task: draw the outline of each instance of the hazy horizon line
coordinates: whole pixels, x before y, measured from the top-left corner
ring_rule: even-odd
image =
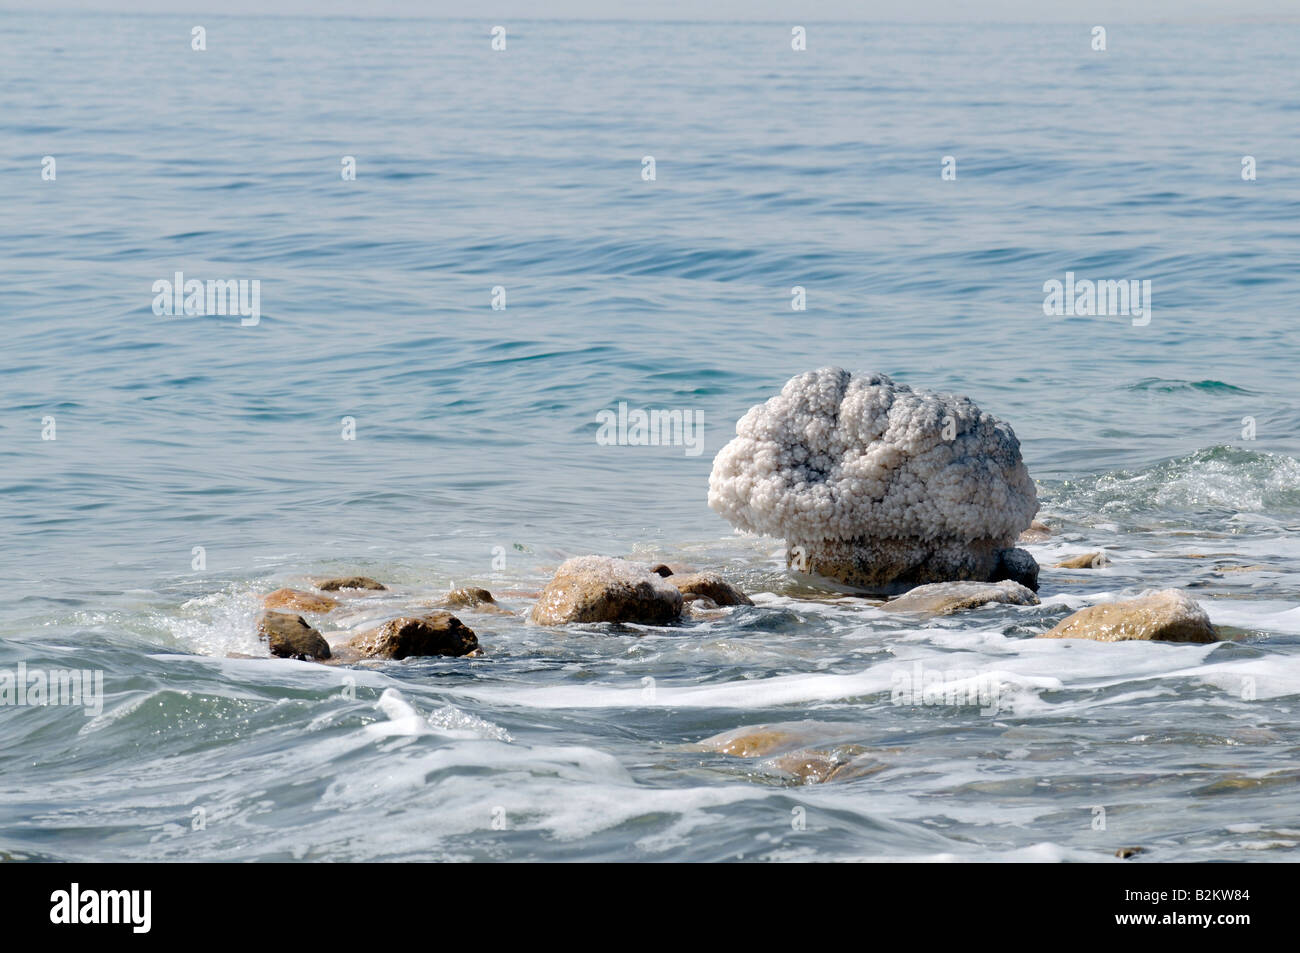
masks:
[[[0,13],[36,16],[59,15],[80,15],[141,18],[180,17],[243,18],[307,20],[369,20],[504,23],[637,23],[710,25],[723,26],[815,24],[821,25],[870,24],[881,26],[1057,26],[1073,24],[1090,27],[1104,19],[1104,26],[1139,26],[1253,25],[1300,24],[1300,14],[1235,14],[1227,12],[1220,16],[1168,17],[1128,20],[1111,17],[1031,19],[982,18],[961,16],[923,17],[908,19],[883,19],[865,16],[818,18],[805,17],[722,19],[713,17],[610,15],[591,16],[575,15],[538,16],[534,15],[456,16],[421,13],[319,12],[278,12],[262,10],[227,11],[205,10],[121,10],[67,6],[48,6],[38,10],[0,3]]]

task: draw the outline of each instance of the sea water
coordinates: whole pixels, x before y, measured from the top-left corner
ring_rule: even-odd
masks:
[[[0,672],[101,672],[101,703],[0,706],[0,856],[49,859],[1109,859],[1124,845],[1161,860],[1293,860],[1300,840],[1300,542],[1300,424],[1296,305],[1300,195],[1300,28],[1276,24],[1118,27],[1096,51],[1086,26],[807,24],[807,49],[792,50],[790,24],[509,22],[503,51],[480,21],[0,14],[0,306],[5,334],[0,384]],[[785,570],[782,541],[739,535],[706,507],[709,465],[742,414],[796,373],[828,365],[883,372],[913,386],[965,394],[1015,428],[1054,535],[1029,547],[1044,566],[1040,607],[993,606],[931,621],[899,617]],[[486,649],[481,660],[421,659],[349,669],[265,658],[253,631],[261,593],[328,573],[366,573],[391,587],[314,621],[335,638],[469,584],[490,588],[510,614],[461,613]],[[721,570],[757,603],[672,627],[530,627],[522,616],[559,561],[591,552]],[[1072,609],[1153,587],[1187,589],[1231,638],[1214,646],[1033,641]],[[876,753],[882,769],[850,780],[807,785],[769,760],[696,751],[699,739],[745,725],[811,721]],[[1068,272],[1077,281],[1144,282],[1143,317],[1044,307]],[[918,666],[956,684],[975,672],[999,704],[897,704],[897,676]],[[258,314],[208,306],[208,281],[259,292]],[[176,274],[205,283],[193,310],[154,305]],[[601,426],[640,411],[671,423],[655,434]],[[1107,551],[1101,570],[1050,569],[1065,556]],[[672,415],[698,425],[699,453],[673,436]]]

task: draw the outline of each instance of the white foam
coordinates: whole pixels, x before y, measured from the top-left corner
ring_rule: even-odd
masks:
[[[1244,629],[1259,629],[1269,632],[1292,634],[1300,634],[1300,606],[1276,600],[1260,600],[1247,602],[1242,600],[1218,600],[1201,602],[1215,625],[1227,625]]]

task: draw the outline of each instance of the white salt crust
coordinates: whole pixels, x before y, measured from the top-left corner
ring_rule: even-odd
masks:
[[[1018,440],[1009,425],[981,411],[969,398],[916,391],[881,374],[855,377],[841,368],[825,368],[791,378],[778,395],[750,409],[736,424],[736,436],[716,456],[710,477],[708,505],[738,528],[797,541],[854,540],[874,538],[971,541],[985,538],[1010,548],[1038,510],[1035,488],[1022,461]],[[945,440],[945,427],[954,435]]]

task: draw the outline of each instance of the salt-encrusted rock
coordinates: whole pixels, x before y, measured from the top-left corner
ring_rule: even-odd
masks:
[[[1185,593],[1174,588],[1145,593],[1137,598],[1087,607],[1072,614],[1038,638],[1077,638],[1108,642],[1131,640],[1154,640],[1178,642],[1210,643],[1217,640],[1215,629],[1202,607]]]
[[[327,613],[339,605],[338,601],[330,597],[291,588],[280,588],[263,597],[263,605],[269,609],[284,609],[299,612]]]
[[[699,572],[688,574],[669,575],[668,581],[673,585],[687,598],[694,596],[702,596],[709,599],[718,606],[735,605],[753,605],[752,600],[743,592],[715,572]]]
[[[643,565],[604,556],[584,556],[571,559],[562,564],[530,612],[530,620],[541,625],[556,625],[572,623],[621,622],[653,624],[670,624],[682,615],[683,595],[670,581],[650,571]]]
[[[364,632],[349,641],[346,649],[364,658],[379,658],[399,660],[409,657],[438,656],[465,656],[480,650],[476,634],[456,617],[447,612],[435,612],[423,616],[392,619],[375,629]]]
[[[1018,543],[1034,543],[1043,542],[1050,538],[1052,534],[1051,528],[1045,523],[1039,520],[1035,519],[1025,531],[1021,533],[1018,539]]]
[[[949,614],[990,603],[1001,603],[1019,605],[1039,605],[1039,599],[1029,588],[1010,580],[994,583],[964,582],[935,583],[917,587],[881,606],[882,611],[905,612],[939,615]]]
[[[329,644],[319,632],[311,626],[300,616],[293,613],[265,611],[258,620],[259,639],[268,643],[271,654],[276,657],[309,660],[329,659],[331,655]]]
[[[323,591],[335,591],[343,589],[359,589],[381,591],[387,590],[386,586],[371,578],[362,576],[354,576],[350,577],[337,577],[320,580],[316,582],[316,587]]]
[[[749,410],[736,425],[737,436],[717,454],[710,477],[709,506],[741,529],[786,538],[790,566],[870,591],[897,592],[924,583],[959,580],[991,581],[1037,510],[1036,491],[1021,458],[1019,443],[1009,425],[983,412],[967,398],[915,391],[880,374],[856,377],[841,368],[826,368],[790,379],[780,394]]]
[[[1108,565],[1110,561],[1104,552],[1099,551],[1080,554],[1057,563],[1054,568],[1077,569],[1083,569],[1100,568]]]

